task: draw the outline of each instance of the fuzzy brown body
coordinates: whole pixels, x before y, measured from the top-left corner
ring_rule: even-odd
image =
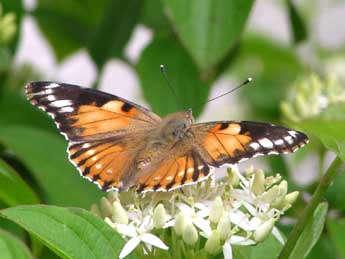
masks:
[[[103,190],[124,190],[135,186],[138,192],[149,191],[163,191],[170,190],[199,181],[209,176],[211,172],[211,167],[219,167],[226,164],[235,164],[242,160],[259,155],[276,154],[293,152],[306,143],[308,139],[306,134],[283,127],[261,122],[250,122],[222,121],[193,124],[193,120],[191,110],[171,114],[162,119],[157,115],[145,108],[119,97],[95,90],[83,88],[75,85],[46,82],[36,82],[26,85],[27,98],[31,103],[51,115],[60,131],[69,142],[68,152],[70,161],[74,164],[82,176],[97,184]]]

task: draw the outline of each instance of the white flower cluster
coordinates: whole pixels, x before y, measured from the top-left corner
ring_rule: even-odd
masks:
[[[135,249],[140,249],[144,259],[155,254],[157,249],[168,250],[171,254],[182,253],[184,258],[188,258],[188,250],[180,246],[192,247],[199,250],[198,254],[203,253],[207,254],[207,258],[223,252],[224,258],[232,258],[232,245],[253,245],[264,240],[272,233],[283,244],[283,240],[279,232],[275,227],[276,222],[298,197],[298,192],[287,193],[287,182],[281,179],[280,175],[265,177],[264,172],[260,170],[248,169],[243,176],[236,168],[228,169],[228,175],[221,181],[216,181],[212,178],[198,184],[181,188],[171,192],[146,193],[142,195],[132,192],[110,193],[109,197],[101,199],[101,208],[94,204],[91,209],[96,215],[100,216],[127,241],[120,254],[120,258],[124,258]],[[180,249],[180,251],[171,251],[175,249]]]
[[[286,118],[291,121],[298,122],[310,118],[319,114],[328,107],[332,105],[332,104],[345,103],[345,77],[343,72],[345,68],[345,58],[340,58],[329,61],[325,67],[325,74],[322,79],[315,74],[297,81],[292,88],[288,100],[281,103],[281,108]]]

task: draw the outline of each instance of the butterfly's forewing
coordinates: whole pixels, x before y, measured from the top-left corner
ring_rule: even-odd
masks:
[[[54,120],[61,133],[69,140],[69,146],[68,151],[71,162],[77,167],[81,175],[94,182],[103,190],[107,190],[121,188],[121,179],[124,174],[128,173],[128,168],[145,133],[155,126],[161,120],[158,116],[146,109],[140,106],[116,96],[102,92],[73,85],[48,82],[35,82],[26,86],[26,91],[28,99],[33,105],[39,107],[50,115]]]
[[[139,131],[155,124],[160,121],[159,117],[148,110],[140,106],[119,97],[99,91],[68,84],[61,84],[49,82],[34,82],[26,86],[26,91],[28,99],[33,105],[38,107],[45,111],[52,116],[60,131],[66,136],[68,140],[79,142],[84,141],[92,141],[125,134],[129,132]]]
[[[210,175],[210,169],[206,162],[202,158],[196,150],[192,149],[187,151],[188,152],[184,155],[174,157],[172,153],[171,159],[166,159],[161,162],[156,166],[149,172],[144,174],[138,179],[137,190],[138,192],[151,191],[167,191],[175,189],[184,185],[191,184],[202,180]]]
[[[260,155],[264,155],[286,153],[294,152],[308,142],[307,136],[303,133],[296,131],[287,128],[266,123],[256,122],[246,122],[248,121],[238,122],[225,121],[223,122],[211,122],[192,125],[192,129],[199,145],[199,151],[205,161],[212,166],[218,167],[227,164],[234,164],[246,159]]]

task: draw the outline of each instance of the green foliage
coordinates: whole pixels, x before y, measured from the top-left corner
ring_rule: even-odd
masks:
[[[42,242],[63,258],[68,259],[80,258],[87,259],[100,259],[98,258],[111,259],[118,258],[119,251],[123,244],[121,238],[103,221],[89,212],[81,209],[73,208],[63,208],[51,206],[36,205],[34,206],[22,206],[1,210],[0,215],[15,222],[22,227],[39,238]]]
[[[0,127],[0,142],[12,150],[20,160],[24,162],[35,178],[44,195],[44,201],[50,204],[69,206],[79,206],[87,208],[94,202],[100,199],[102,194],[97,187],[86,180],[81,179],[78,173],[68,161],[66,155],[66,143],[62,137],[37,129],[26,127],[15,126],[11,127]]]
[[[262,120],[280,124],[286,124],[306,132],[310,138],[310,145],[289,159],[282,157],[269,158],[265,160],[273,173],[280,173],[288,182],[291,189],[310,194],[326,184],[319,182],[330,152],[345,162],[345,65],[344,48],[336,50],[325,50],[311,36],[305,15],[313,16],[313,3],[297,4],[291,0],[286,0],[281,6],[289,22],[291,43],[284,43],[280,40],[273,40],[255,29],[245,30],[255,2],[251,0],[131,0],[127,1],[115,0],[37,0],[37,6],[31,11],[24,10],[23,0],[2,0],[0,16],[0,210],[0,258],[71,258],[75,259],[96,258],[117,258],[124,244],[123,239],[101,220],[84,210],[50,206],[54,205],[88,208],[104,195],[95,185],[82,178],[68,160],[66,152],[67,143],[59,134],[54,124],[48,116],[30,105],[24,96],[23,86],[29,81],[43,79],[52,80],[29,64],[21,65],[14,62],[20,46],[24,15],[31,15],[60,63],[83,48],[88,52],[97,70],[97,75],[92,87],[97,88],[101,78],[104,65],[111,59],[120,59],[132,68],[140,83],[141,90],[145,99],[154,112],[162,115],[193,107],[193,116],[198,117],[202,112],[215,82],[225,75],[239,82],[250,76],[254,79],[251,86],[241,89],[228,106],[239,105],[245,115],[243,119]],[[299,234],[297,243],[289,253],[290,258],[307,258],[311,259],[345,257],[344,245],[345,177],[343,167],[339,166],[325,197],[328,202],[322,202],[309,216],[308,221]],[[277,258],[283,246],[272,235],[264,242],[255,246],[233,246],[234,259],[267,258]],[[142,51],[137,62],[130,61],[124,52],[137,25],[143,25],[151,30],[152,38]],[[308,186],[299,186],[298,179],[293,186],[290,180],[299,178],[299,174],[292,174],[292,168],[303,168],[305,157],[312,157],[316,178]],[[313,47],[308,50],[314,59],[311,65],[296,49],[296,45],[307,41]],[[300,220],[303,209],[308,205],[301,194],[298,205],[286,215]],[[160,71],[160,64],[165,64],[168,79],[182,103],[175,99]],[[328,208],[335,212],[324,227]],[[20,206],[45,202],[48,206]],[[164,251],[157,254],[156,258],[164,258],[168,253]],[[223,107],[218,107],[215,113],[222,112]],[[145,256],[138,253],[138,258]]]
[[[14,258],[19,259],[32,259],[34,258],[27,247],[25,245],[22,241],[18,239],[11,234],[5,231],[0,229],[0,250],[1,258],[4,259],[10,259]]]
[[[186,52],[179,44],[175,43],[170,39],[156,37],[151,43],[143,52],[138,65],[138,71],[145,99],[149,101],[153,110],[162,115],[193,107],[194,116],[199,115],[205,102],[206,102],[210,86],[201,81],[197,68],[189,57]],[[159,73],[159,68],[163,61],[167,68],[169,80],[174,89],[181,100],[183,107],[180,106],[178,101],[170,90],[166,89],[166,82],[163,77]],[[164,97],[164,102],[161,101]]]
[[[305,258],[316,243],[318,241],[323,229],[327,214],[328,208],[328,203],[324,202],[319,204],[319,205],[315,210],[313,214],[312,218],[309,219],[307,224],[302,233],[301,233],[296,245],[291,253],[289,258],[294,259]]]
[[[11,206],[22,204],[34,204],[39,202],[38,198],[34,192],[21,178],[7,163],[0,158],[0,200]],[[15,186],[15,188],[12,187]]]
[[[247,247],[235,246],[233,247],[234,253],[234,258],[239,259],[247,259],[251,258],[260,259],[276,259],[282,247],[282,244],[272,235],[270,235],[264,242],[255,246],[245,246]]]
[[[329,220],[327,225],[328,225],[329,234],[331,238],[334,242],[336,248],[340,258],[344,258],[345,256],[345,249],[344,245],[345,239],[344,235],[345,227],[345,222],[344,218],[342,219],[333,219]]]
[[[253,0],[235,0],[231,1],[225,0],[194,0],[188,1],[168,0],[164,0],[163,3],[167,9],[167,13],[173,24],[178,36],[191,54],[198,66],[203,70],[208,70],[220,62],[238,40],[241,32],[242,32],[253,3]]]

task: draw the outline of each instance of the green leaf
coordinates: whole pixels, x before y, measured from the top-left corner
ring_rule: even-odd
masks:
[[[120,57],[125,46],[130,37],[134,27],[139,19],[141,9],[143,2],[142,0],[129,0],[125,1],[119,0],[108,0],[100,22],[94,33],[89,46],[89,52],[99,69],[102,68],[108,59],[114,56]]]
[[[57,132],[56,128],[47,115],[43,112],[34,107],[17,92],[7,87],[1,88],[0,97],[0,127],[7,125],[22,125],[44,129],[53,132]]]
[[[289,258],[294,259],[305,258],[319,239],[324,227],[325,220],[327,215],[328,205],[326,202],[321,202],[315,210],[312,218],[311,218],[301,234]]]
[[[173,33],[172,28],[169,21],[164,13],[162,1],[152,0],[146,0],[144,3],[143,8],[140,19],[140,23],[142,23],[146,26],[151,28],[157,33],[165,35],[172,35]]]
[[[3,210],[0,213],[2,216],[15,222],[30,233],[38,237],[42,242],[56,253],[63,258],[72,259],[112,259],[117,258],[124,244],[122,238],[108,225],[100,218],[95,216],[86,210],[74,208],[64,208],[52,206],[38,205],[34,206],[23,206],[15,207]],[[130,258],[136,258],[133,256]]]
[[[254,0],[191,0],[187,1],[171,0],[164,0],[163,3],[175,29],[183,44],[191,54],[199,67],[203,70],[210,68],[219,63],[226,55],[239,39],[244,27]]]
[[[26,127],[8,126],[10,127],[0,127],[0,143],[9,148],[20,158],[31,172],[42,189],[44,194],[45,201],[51,204],[57,205],[76,206],[87,208],[94,202],[98,201],[103,193],[93,184],[82,178],[74,167],[69,163],[65,149],[66,151],[67,142],[63,140],[62,136],[57,136],[51,133],[37,129]]]
[[[45,0],[38,0],[37,8],[31,13],[36,19],[41,30],[54,49],[57,59],[61,60],[75,51],[87,45],[93,32],[97,28],[105,8],[107,0],[87,0],[83,1],[75,0],[61,0],[57,1]]]
[[[20,36],[22,25],[21,27],[22,19],[24,14],[23,1],[21,0],[2,0],[1,3],[4,15],[5,14],[10,13],[14,13],[16,17],[16,21],[17,29],[14,38],[11,42],[9,48],[10,46],[10,51],[12,55],[15,54],[16,49],[19,41],[19,34]]]
[[[333,243],[331,241],[326,235],[327,234],[322,234],[320,238],[316,244],[310,252],[306,258],[309,259],[331,258],[337,258],[336,255],[336,250]]]
[[[344,247],[345,241],[345,234],[344,236],[345,230],[345,218],[341,218],[343,219],[331,219],[329,220],[327,225],[329,233],[330,236],[334,243],[338,253],[340,257],[338,258],[345,258],[345,245]]]
[[[196,67],[183,48],[171,39],[161,38],[156,37],[143,52],[140,58],[138,66],[138,71],[144,96],[155,112],[163,115],[192,107],[194,116],[198,116],[206,102],[210,86],[201,81]],[[160,64],[165,64],[170,83],[179,98],[182,101],[183,107],[180,107],[179,102],[170,90],[168,85],[160,71]]]
[[[8,49],[6,48],[0,47],[0,73],[8,72],[7,71],[11,65],[11,57]]]
[[[37,20],[40,28],[53,47],[57,58],[61,60],[70,54],[84,47],[88,48],[91,56],[100,69],[109,58],[116,56],[121,57],[122,51],[130,36],[135,25],[140,16],[140,12],[142,4],[142,0],[131,0],[127,1],[115,0],[100,0],[96,1],[90,0],[83,1],[75,0],[61,0],[57,1],[43,0],[38,0],[38,7],[34,10],[33,15]]]
[[[299,13],[296,7],[292,1],[293,0],[287,0],[288,12],[289,15],[290,29],[292,31],[294,43],[297,44],[307,39],[307,31],[305,23],[302,17]]]
[[[276,259],[282,247],[282,244],[271,234],[265,241],[254,246],[232,246],[234,258],[237,259],[249,259],[253,258],[258,259]]]
[[[35,258],[31,255],[29,250],[22,241],[21,241],[8,232],[5,231],[0,229],[0,251],[1,259],[31,259]]]
[[[7,163],[0,158],[0,199],[7,204],[11,206],[22,204],[34,204],[39,202],[39,200],[35,193],[10,166],[6,164]]]

